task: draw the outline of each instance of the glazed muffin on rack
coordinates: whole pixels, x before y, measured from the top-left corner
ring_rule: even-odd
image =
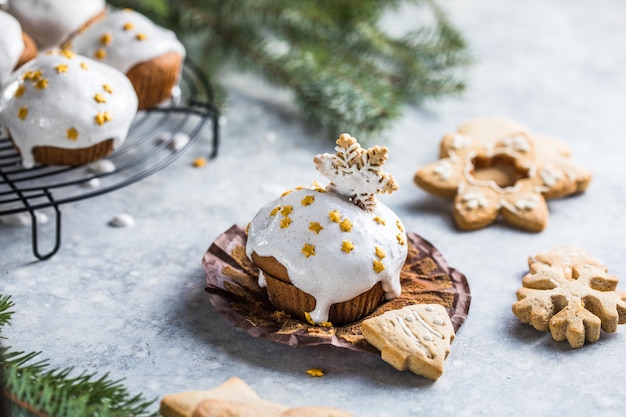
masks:
[[[102,17],[105,11],[105,0],[82,0],[78,1],[58,0],[7,0],[7,11],[17,18],[21,24],[24,31],[34,39],[40,50],[57,47],[68,41],[71,37],[94,21]]]
[[[37,52],[37,48],[31,37],[24,33],[18,20],[4,11],[0,10],[0,89],[5,81],[14,70],[36,56]]]
[[[176,94],[186,52],[184,47],[173,32],[155,24],[145,16],[129,9],[108,12],[105,17],[77,35],[71,42],[71,50],[112,66],[125,73],[131,81],[139,97],[139,109],[149,109],[164,102]]]
[[[32,167],[36,162],[45,165],[63,165],[76,166],[92,162],[105,156],[123,143],[137,110],[137,98],[131,83],[124,74],[113,68],[66,50],[48,50],[13,73],[9,78],[0,98],[0,121],[8,132],[10,138],[20,153],[24,167]]]
[[[326,188],[317,183],[289,191],[259,210],[249,226],[246,254],[260,268],[259,285],[267,288],[269,299],[276,308],[311,323],[321,325],[353,322],[370,313],[384,300],[400,296],[400,272],[407,256],[407,239],[403,224],[393,211],[376,199],[376,193],[391,193],[399,188],[393,176],[383,171],[382,167],[387,158],[387,148],[378,146],[365,150],[349,134],[342,134],[337,141],[336,153],[318,155],[314,159],[317,170],[332,181]]]

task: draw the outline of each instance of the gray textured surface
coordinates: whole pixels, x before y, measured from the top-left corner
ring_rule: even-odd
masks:
[[[291,109],[287,97],[246,78],[228,78],[231,101],[220,157],[202,169],[191,168],[190,161],[210,150],[209,141],[199,141],[172,166],[142,182],[105,197],[64,206],[63,245],[57,256],[46,262],[32,262],[29,229],[0,226],[0,291],[13,295],[17,312],[5,335],[16,350],[42,350],[55,366],[69,366],[125,378],[130,390],[155,398],[171,392],[212,388],[232,376],[240,376],[267,399],[293,406],[311,404],[339,406],[359,416],[572,415],[624,415],[623,380],[626,369],[626,328],[612,335],[602,334],[600,341],[575,351],[519,322],[510,312],[529,254],[562,244],[578,245],[604,262],[615,275],[626,281],[623,211],[626,207],[623,119],[626,112],[626,3],[617,0],[593,2],[551,1],[506,2],[491,0],[446,2],[452,18],[466,35],[477,63],[470,72],[468,93],[461,99],[428,104],[422,109],[409,108],[391,130],[389,171],[397,177],[402,190],[382,199],[401,216],[408,230],[419,233],[439,248],[451,265],[467,274],[473,297],[469,318],[458,334],[441,379],[434,384],[414,375],[395,371],[376,356],[327,347],[295,349],[254,338],[232,326],[212,308],[203,290],[205,279],[199,260],[214,238],[234,223],[245,224],[259,207],[281,191],[317,178],[311,159],[314,154],[331,151],[333,142],[318,131],[308,129]],[[411,184],[415,169],[436,159],[439,137],[467,118],[488,114],[506,115],[517,119],[533,130],[559,136],[569,143],[576,159],[592,169],[594,178],[586,194],[548,203],[552,214],[546,231],[531,235],[499,225],[471,233],[460,233],[452,225],[448,202],[429,196]],[[131,228],[110,228],[106,222],[123,211],[132,214],[137,224]],[[309,378],[306,369],[319,366],[327,371],[323,378]]]

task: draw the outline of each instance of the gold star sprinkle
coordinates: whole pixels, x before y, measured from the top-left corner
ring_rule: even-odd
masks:
[[[16,90],[14,94],[14,97],[18,98],[23,96],[24,92],[25,94],[26,89],[25,85],[21,84]]]
[[[312,377],[320,377],[324,376],[324,371],[320,368],[312,368],[307,370],[307,374],[308,374]]]
[[[300,190],[304,189],[304,186],[299,186],[295,187],[295,190]]]
[[[193,166],[197,168],[200,168],[206,165],[207,161],[206,159],[202,157],[199,157],[195,159],[194,160],[192,163]]]
[[[280,209],[281,208],[280,206],[276,206],[270,213],[270,217],[271,215],[272,217],[276,215]]]
[[[109,33],[104,33],[100,38],[100,43],[105,46],[107,46],[112,42],[113,38],[111,34]]]
[[[106,58],[107,54],[106,50],[102,49],[99,49],[94,52],[94,57],[99,60]]]
[[[340,227],[343,232],[350,232],[352,228],[352,223],[347,218],[342,221],[339,224]]]
[[[26,106],[24,106],[19,108],[17,117],[22,120],[25,120],[28,114],[28,107]]]
[[[386,257],[384,250],[377,246],[375,248],[375,252],[376,256],[380,259],[382,259]]]
[[[104,95],[98,93],[94,95],[94,100],[98,103],[106,103],[106,99]]]
[[[314,232],[318,235],[321,230],[324,230],[324,227],[318,222],[310,222],[309,226],[309,230]]]
[[[402,232],[404,232],[404,228],[400,221],[398,220],[397,219],[396,224],[397,228]]]
[[[144,33],[140,33],[136,34],[135,38],[140,41],[143,41],[147,39],[147,35]]]
[[[103,84],[102,88],[103,88],[104,91],[110,94],[113,94],[113,90],[111,86],[107,84]]]
[[[284,197],[292,192],[294,190],[288,190],[281,194],[281,197]]]
[[[112,120],[112,114],[108,111],[103,111],[105,112],[100,112],[95,116],[95,120],[98,125],[102,125]]]
[[[337,209],[336,211],[329,212],[329,220],[333,222],[338,223],[340,222],[341,216]]]
[[[67,73],[69,68],[68,65],[62,64],[60,64],[55,67],[57,73]]]
[[[293,207],[289,205],[287,206],[283,206],[281,210],[281,214],[284,216],[287,216],[292,213],[293,209]]]
[[[354,248],[354,246],[351,241],[342,241],[342,246],[341,250],[344,252],[349,254]]]
[[[396,236],[398,243],[402,246],[406,245],[405,244],[405,241],[402,235],[403,234],[399,234]]]
[[[67,49],[62,49],[64,50],[60,51],[60,54],[69,59],[71,59],[75,57],[76,55],[75,53]]]
[[[315,256],[316,255],[315,250],[315,246],[307,243],[306,245],[305,243],[301,251],[307,258],[311,256]]]
[[[379,260],[374,260],[373,263],[373,270],[377,273],[379,273],[385,270],[384,264]]]
[[[123,30],[126,31],[132,30],[134,28],[134,24],[130,22],[128,22],[123,25]]]
[[[41,79],[40,79],[35,83],[35,87],[38,89],[43,89],[47,88],[48,84],[48,80],[44,78]]]
[[[21,77],[25,80],[29,80],[35,82],[40,79],[42,75],[42,71],[41,70],[38,70],[34,71],[26,71]]]
[[[301,200],[301,204],[304,206],[308,206],[312,204],[314,202],[315,198],[313,195],[307,195]]]
[[[79,135],[78,131],[73,127],[69,129],[67,129],[66,133],[67,139],[74,141],[76,141]]]
[[[86,62],[82,62],[81,61],[80,66],[83,70],[88,70],[89,68],[88,64]]]
[[[378,216],[374,217],[373,220],[379,224],[383,225],[384,226],[386,224],[384,220],[383,220]]]
[[[289,217],[285,217],[280,221],[280,225],[281,229],[288,228],[292,221]]]

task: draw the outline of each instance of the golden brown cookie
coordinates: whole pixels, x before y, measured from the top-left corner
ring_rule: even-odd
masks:
[[[163,417],[303,417],[354,417],[349,413],[335,408],[323,407],[298,407],[290,409],[284,406],[263,400],[244,382],[240,378],[233,377],[215,389],[208,391],[196,391],[167,395],[161,400],[160,413]]]
[[[484,227],[501,218],[517,228],[535,232],[543,230],[547,224],[549,212],[545,199],[563,197],[584,191],[591,178],[590,172],[569,160],[569,150],[566,145],[554,138],[532,134],[519,123],[503,118],[478,118],[465,123],[459,127],[457,133],[445,135],[440,144],[440,159],[420,169],[414,176],[415,183],[424,190],[438,196],[454,199],[453,215],[459,229],[472,230]]]
[[[580,348],[587,342],[596,342],[600,336],[600,328],[609,334],[615,332],[618,324],[626,323],[626,292],[617,291],[618,278],[607,274],[607,268],[579,249],[564,247],[560,247],[529,258],[530,271],[522,280],[523,287],[518,290],[516,294],[518,301],[512,305],[513,313],[524,323],[530,324],[536,329],[542,331],[550,330],[554,340],[561,341],[567,340],[572,348]]]
[[[167,395],[162,399],[160,407],[160,412],[163,417],[191,417],[195,411],[194,411],[203,401],[211,400],[226,401],[224,407],[231,407],[235,403],[241,403],[253,407],[261,413],[278,416],[288,408],[286,407],[263,400],[245,382],[238,378],[233,377],[215,389],[208,391],[194,391]],[[206,411],[206,403],[200,408]]]
[[[398,370],[409,370],[417,374],[433,380],[437,379],[442,375],[444,362],[450,351],[450,345],[454,339],[455,335],[451,321],[444,307],[438,304],[417,304],[397,310],[388,311],[382,315],[362,321],[361,327],[363,334],[367,341],[381,351],[382,359]]]
[[[353,417],[353,414],[335,408],[321,407],[295,407],[297,408],[292,408],[282,413],[279,417]]]

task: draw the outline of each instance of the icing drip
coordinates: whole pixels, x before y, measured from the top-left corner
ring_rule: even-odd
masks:
[[[0,88],[3,86],[6,79],[15,68],[20,57],[24,50],[24,44],[22,40],[22,30],[18,21],[12,16],[7,13],[0,10]]]
[[[20,22],[23,28],[35,41],[42,50],[57,46],[68,39],[70,35],[78,30],[86,23],[105,9],[105,0],[83,0],[70,2],[66,0],[8,0],[8,9]]]
[[[67,149],[85,148],[112,138],[114,149],[122,144],[126,136],[137,109],[137,97],[129,80],[120,72],[110,67],[66,51],[57,51],[51,50],[26,64],[11,75],[2,94],[0,105],[2,109],[0,120],[7,128],[20,151],[23,165],[28,168],[34,165],[32,149],[37,146],[51,146]],[[88,64],[89,70],[82,69],[82,64]],[[94,97],[104,98],[99,100]]]
[[[373,211],[363,210],[341,195],[332,191],[327,192],[314,185],[289,192],[262,208],[250,224],[246,249],[248,257],[254,252],[263,257],[273,256],[286,268],[292,284],[316,299],[315,309],[309,313],[315,323],[327,322],[331,305],[349,300],[368,290],[381,281],[387,300],[400,295],[400,271],[407,255],[407,246],[398,242],[406,242],[406,235],[399,219],[389,208],[379,202]],[[285,218],[290,220],[288,224],[284,224]]]
[[[125,73],[138,63],[150,60],[170,52],[177,52],[184,60],[185,54],[185,48],[178,40],[173,32],[158,26],[141,14],[130,10],[121,10],[108,13],[103,19],[95,23],[74,38],[72,42],[72,49],[85,56],[95,57],[102,62],[112,66]]]
[[[446,159],[444,160],[443,160],[434,168],[433,172],[439,176],[440,180],[445,181],[449,180],[451,178],[452,174],[452,166],[450,160]]]

